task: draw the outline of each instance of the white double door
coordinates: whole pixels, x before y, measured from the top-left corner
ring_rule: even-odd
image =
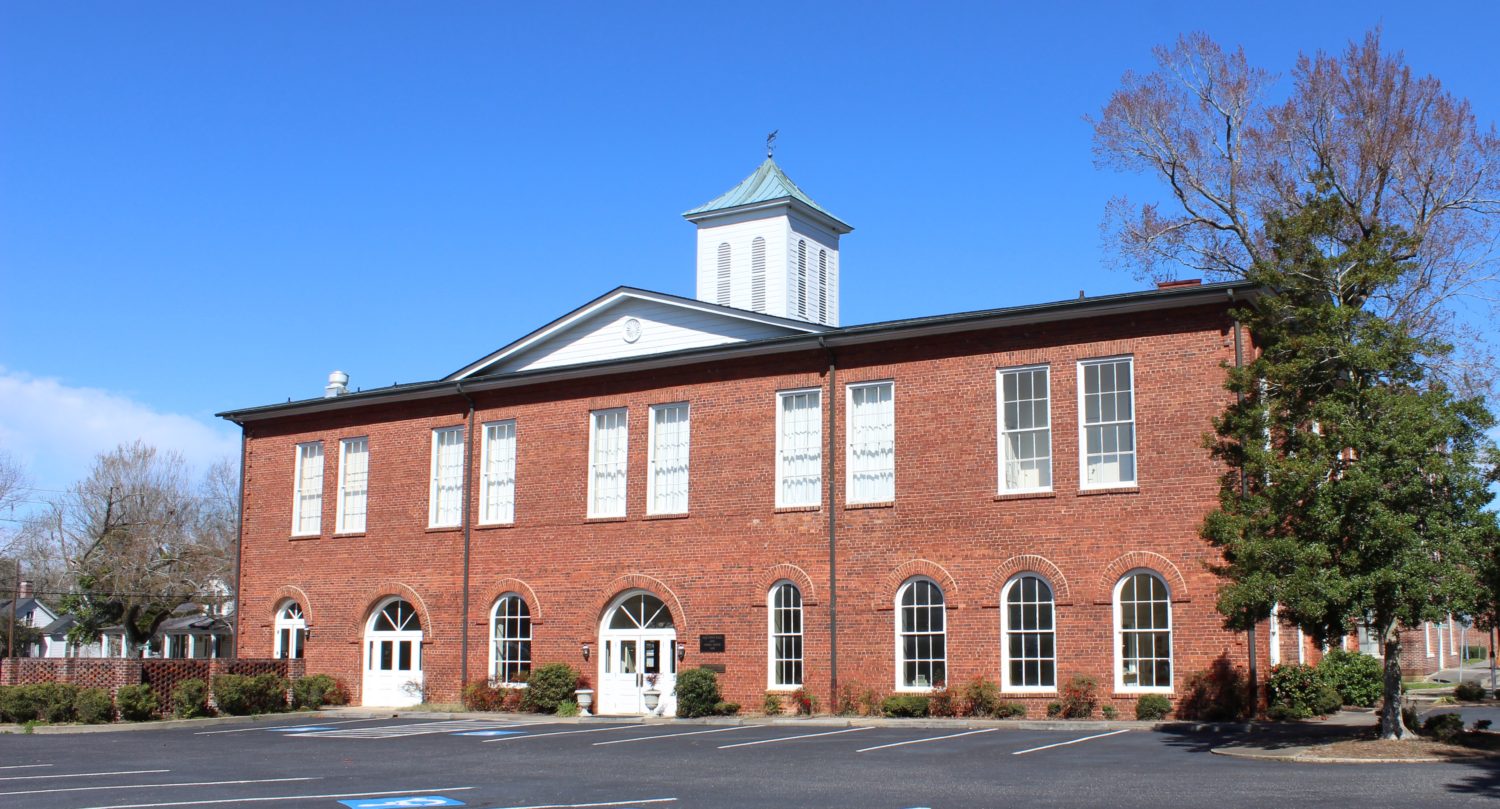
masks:
[[[407,706],[419,704],[424,701],[424,682],[421,657],[423,636],[417,615],[408,602],[393,598],[372,616],[365,633],[361,703],[366,706]]]
[[[676,638],[674,629],[652,629],[648,630],[612,630],[601,634],[601,647],[599,703],[597,714],[643,714],[648,712],[644,693],[650,689],[660,693],[657,713],[664,716],[675,715]]]

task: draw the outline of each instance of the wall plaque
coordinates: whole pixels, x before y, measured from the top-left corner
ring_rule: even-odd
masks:
[[[700,635],[700,639],[699,649],[700,653],[723,653],[725,650],[725,635],[721,634],[707,634]]]
[[[724,663],[705,663],[699,667],[710,670],[720,674],[725,673],[726,667]]]

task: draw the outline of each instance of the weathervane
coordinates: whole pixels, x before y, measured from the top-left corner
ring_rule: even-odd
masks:
[[[766,149],[768,159],[773,157],[774,148],[774,143],[780,130],[778,129],[768,134],[766,138]]]

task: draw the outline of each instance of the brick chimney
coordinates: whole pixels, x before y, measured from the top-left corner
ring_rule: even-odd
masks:
[[[33,597],[33,582],[26,580],[21,580],[17,586],[17,595],[18,599],[23,599]]]

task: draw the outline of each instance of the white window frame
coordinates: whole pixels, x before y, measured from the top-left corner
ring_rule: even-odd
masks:
[[[903,598],[907,590],[919,583],[927,583],[937,590],[943,600],[939,609],[943,619],[943,627],[941,633],[913,631],[917,635],[941,635],[943,642],[943,654],[941,658],[945,675],[941,682],[947,683],[947,635],[948,625],[946,612],[948,608],[947,593],[937,581],[927,576],[916,576],[907,580],[897,589],[894,599],[894,619],[893,623],[894,637],[894,691],[902,693],[929,693],[935,690],[937,682],[931,681],[925,686],[909,686],[904,683],[904,667],[907,661],[905,657],[903,621]],[[938,657],[930,658],[928,662],[936,661]],[[932,605],[928,605],[922,609],[930,609]]]
[[[767,690],[778,691],[793,691],[804,687],[806,679],[806,614],[804,598],[799,585],[787,579],[782,579],[773,584],[767,594],[767,658],[768,662],[767,681]],[[781,662],[793,659],[778,657],[776,642],[779,637],[792,637],[797,636],[801,641],[801,656],[795,659],[801,666],[801,681],[794,683],[777,682]],[[777,595],[783,587],[791,587],[797,594],[797,606],[794,608],[798,616],[798,632],[776,632]]]
[[[453,426],[433,429],[431,437],[431,458],[429,500],[429,528],[449,528],[462,526],[466,509],[462,493],[462,477],[465,472],[466,456],[466,445],[463,426]],[[458,435],[459,469],[459,481],[458,492],[454,496],[459,497],[459,507],[456,511],[456,518],[451,521],[440,522],[440,498],[443,480],[440,465],[440,437],[445,434],[454,434]]]
[[[340,439],[339,474],[336,519],[336,533],[348,533],[357,534],[366,532],[368,520],[369,486],[370,470],[369,457],[369,442],[367,436]],[[349,523],[346,506],[349,478],[349,465],[348,460],[351,447],[357,443],[361,445],[364,457],[364,488],[361,497],[363,507],[359,515],[359,525],[353,528]]]
[[[1115,677],[1115,692],[1120,693],[1138,694],[1151,693],[1172,693],[1177,673],[1176,666],[1176,647],[1171,589],[1166,580],[1161,574],[1148,568],[1135,568],[1121,575],[1114,586],[1112,600],[1113,624],[1113,653]],[[1135,685],[1127,686],[1124,682],[1123,630],[1121,608],[1121,593],[1125,582],[1135,575],[1144,573],[1155,577],[1166,593],[1167,617],[1167,626],[1164,631],[1168,634],[1169,654],[1169,683],[1165,686],[1145,686]],[[1158,632],[1163,630],[1154,627],[1148,631]]]
[[[321,522],[323,499],[323,484],[326,461],[322,440],[295,444],[294,485],[291,535],[295,537],[316,536],[321,535]],[[302,530],[304,501],[303,478],[304,465],[308,459],[308,452],[316,448],[318,464],[316,503],[316,513],[312,530]],[[308,493],[307,498],[310,505],[313,497]]]
[[[479,525],[494,525],[513,524],[515,519],[516,491],[516,463],[518,451],[518,437],[514,418],[486,422],[482,424],[481,467]],[[494,444],[507,438],[491,435],[502,429],[508,429],[511,448],[508,459],[508,464],[497,470],[492,468]],[[502,488],[499,497],[495,498],[495,492],[491,485],[491,476],[497,474],[509,480],[508,501]],[[490,519],[491,509],[498,509],[497,519]]]
[[[525,624],[527,629],[525,635],[514,638],[505,638],[506,642],[526,643],[527,653],[524,660],[524,671],[529,675],[533,667],[534,653],[532,646],[534,639],[534,624],[530,606],[522,594],[508,591],[495,600],[490,611],[490,656],[489,676],[493,681],[501,676],[501,657],[499,644],[502,639],[497,630],[499,607],[509,599],[513,599],[526,608]],[[506,678],[502,683],[509,687],[524,687],[524,683],[516,682]]]
[[[845,463],[845,499],[847,503],[865,504],[894,502],[896,494],[896,429],[894,380],[888,379],[846,384]],[[885,387],[890,389],[891,412],[890,425],[890,490],[888,497],[856,497],[854,456],[856,451],[854,416],[856,390]],[[819,418],[821,424],[821,407],[819,408]]]
[[[813,387],[778,391],[776,395],[776,451],[775,506],[779,508],[819,508],[822,504],[824,485],[823,477],[822,388]],[[785,460],[786,450],[784,443],[784,401],[789,397],[811,393],[817,397],[816,412],[813,420],[816,430],[814,442],[817,447],[817,456],[813,464],[817,471],[815,488],[818,493],[814,499],[804,502],[789,502],[784,498],[785,484],[787,473]]]
[[[1079,487],[1084,490],[1129,489],[1138,488],[1140,479],[1139,436],[1136,418],[1137,414],[1135,360],[1133,354],[1080,360],[1077,364],[1077,400],[1079,475]],[[1128,364],[1130,375],[1130,390],[1131,416],[1129,420],[1118,420],[1089,424],[1086,419],[1086,405],[1085,374],[1087,366],[1118,363],[1123,361]],[[1105,483],[1090,483],[1088,477],[1087,431],[1089,426],[1122,425],[1127,423],[1131,426],[1132,444],[1131,449],[1133,480]]]
[[[1009,374],[1043,372],[1046,386],[1046,459],[1049,481],[1055,481],[1055,471],[1053,453],[1051,407],[1051,367],[1047,364],[1040,364],[996,369],[996,389],[997,459],[997,491],[1001,494],[1041,493],[1053,491],[1053,484],[1036,487],[1007,487],[1008,442],[1005,421],[1005,407],[1004,378]],[[1042,428],[1033,427],[1015,432],[1036,432]]]
[[[594,410],[589,412],[588,480],[587,485],[587,517],[592,518],[614,518],[627,516],[628,508],[629,424],[628,409],[623,407]],[[596,484],[598,460],[596,454],[596,444],[599,433],[599,419],[603,416],[619,413],[623,420],[623,434],[620,450],[622,456],[623,474],[619,510],[606,513],[599,511],[596,499]]]
[[[648,424],[647,514],[687,514],[690,507],[691,481],[691,406],[687,401],[650,405]],[[657,430],[657,414],[670,409],[681,409],[684,415],[682,423],[685,456],[684,483],[687,490],[684,494],[681,508],[663,508],[659,506],[656,495],[657,463],[658,459]]]
[[[293,600],[288,600],[281,603],[276,612],[276,617],[273,623],[273,659],[303,659],[305,655],[305,646],[307,635],[307,626],[305,614],[301,604]],[[286,615],[294,605],[297,609],[297,616],[290,618]],[[288,633],[284,642],[283,632]],[[287,648],[287,641],[290,641],[291,648]]]
[[[1034,572],[1026,571],[1011,577],[1002,589],[1000,596],[1001,624],[1001,682],[1003,691],[1021,693],[1055,693],[1058,689],[1056,590],[1047,578]],[[1031,686],[1013,683],[1010,673],[1010,634],[1012,630],[1009,618],[1009,598],[1014,588],[1028,578],[1034,579],[1047,587],[1050,595],[1046,602],[1051,612],[1051,629],[1046,632],[1052,636],[1052,654],[1050,659],[1053,665],[1052,684]],[[1027,630],[1023,628],[1014,631],[1042,635],[1042,630]]]

